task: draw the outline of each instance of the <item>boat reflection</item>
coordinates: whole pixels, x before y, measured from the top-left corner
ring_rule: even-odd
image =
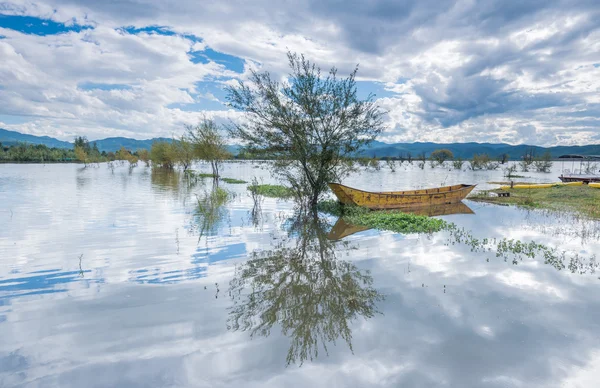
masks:
[[[476,214],[472,209],[462,202],[452,204],[402,209],[401,212],[430,217],[457,214]],[[339,240],[356,233],[372,229],[369,227],[357,225],[349,223],[340,217],[327,235],[328,240]]]
[[[287,237],[275,243],[270,250],[253,252],[249,260],[237,268],[229,289],[233,304],[229,311],[228,330],[250,331],[250,336],[269,336],[274,326],[279,325],[283,334],[291,339],[286,358],[287,365],[314,359],[322,352],[328,353],[328,345],[342,338],[352,351],[352,322],[358,318],[370,318],[378,312],[376,304],[384,298],[373,286],[373,279],[368,271],[362,270],[349,261],[339,260],[338,257],[353,248],[347,243],[337,244],[327,239],[321,221],[311,216],[299,216],[293,220]]]

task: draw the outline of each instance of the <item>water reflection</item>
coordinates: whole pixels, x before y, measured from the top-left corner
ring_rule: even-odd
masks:
[[[352,351],[352,321],[360,317],[371,318],[377,312],[377,303],[385,298],[372,286],[373,280],[369,271],[361,270],[349,261],[339,260],[338,256],[355,248],[346,243],[335,244],[327,239],[322,220],[303,214],[295,217],[291,222],[288,237],[274,243],[271,250],[253,252],[248,261],[237,267],[229,291],[233,304],[229,312],[228,329],[249,331],[251,336],[269,336],[274,325],[280,325],[282,333],[290,338],[290,344],[286,359],[287,364],[296,363],[302,364],[306,360],[314,360],[321,351],[328,352],[328,344],[334,343],[341,337]]]
[[[476,214],[473,210],[463,202],[452,204],[447,204],[432,206],[418,207],[401,210],[405,213],[431,217],[458,214]],[[340,217],[327,235],[327,238],[331,240],[339,240],[356,233],[372,229],[369,227],[352,224]]]
[[[228,203],[232,198],[232,194],[214,184],[210,190],[211,191],[206,191],[201,195],[196,195],[197,205],[194,211],[194,215],[192,222],[191,230],[197,232],[200,240],[205,234],[211,235],[215,235],[219,224],[224,219],[228,212],[224,205]]]

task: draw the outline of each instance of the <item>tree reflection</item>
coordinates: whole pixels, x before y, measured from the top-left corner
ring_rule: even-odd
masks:
[[[215,234],[219,224],[223,220],[227,214],[227,210],[224,206],[231,198],[231,194],[215,185],[214,184],[210,191],[206,191],[201,195],[196,195],[197,203],[192,221],[192,230],[197,230],[200,239],[204,234]]]
[[[271,250],[254,252],[249,260],[236,269],[235,277],[230,283],[230,293],[233,303],[229,314],[228,329],[248,331],[252,335],[268,336],[275,324],[279,324],[283,334],[290,337],[291,341],[286,360],[288,365],[297,362],[301,364],[306,360],[316,358],[321,350],[328,352],[327,343],[335,343],[339,338],[343,339],[352,351],[351,322],[359,317],[370,318],[377,312],[376,303],[384,298],[372,285],[373,281],[369,271],[361,270],[350,262],[337,259],[336,255],[353,248],[346,243],[336,244],[326,238],[322,222],[313,216],[301,215],[292,220],[288,236],[275,244]]]

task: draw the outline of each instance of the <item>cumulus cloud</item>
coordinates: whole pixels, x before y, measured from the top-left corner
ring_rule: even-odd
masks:
[[[93,2],[80,0],[0,1],[0,14],[28,16],[50,20],[69,26],[90,26],[57,34],[37,35],[0,27],[0,85],[0,114],[26,117],[25,122],[3,126],[33,133],[62,136],[84,130],[91,138],[118,134],[140,138],[169,134],[206,113],[223,120],[240,118],[239,113],[227,109],[219,89],[248,74],[249,68],[268,70],[281,77],[287,74],[286,50],[301,52],[325,68],[335,65],[346,74],[359,62],[360,80],[384,83],[389,92],[378,101],[389,113],[383,141],[488,141],[547,145],[597,142],[600,138],[599,116],[600,62],[600,8],[595,1],[556,0],[544,1],[400,1],[382,0],[341,2],[337,1],[279,2],[254,1],[202,2],[182,0],[175,6],[156,0]],[[231,65],[230,58],[243,62],[242,74]],[[212,90],[200,90],[197,85],[208,82],[214,83]],[[217,54],[198,57],[193,54],[208,49]],[[85,85],[99,84],[98,89]]]

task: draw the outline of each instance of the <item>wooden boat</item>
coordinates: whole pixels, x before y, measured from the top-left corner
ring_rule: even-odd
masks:
[[[578,182],[587,183],[596,182],[600,182],[600,176],[598,175],[590,175],[578,174],[564,175],[564,174],[558,177],[563,182]]]
[[[407,208],[400,210],[403,212],[419,215],[428,216],[437,216],[457,214],[474,214],[474,211],[462,202],[452,204],[432,206],[421,206],[414,208]],[[341,216],[327,235],[328,240],[338,240],[353,234],[371,229],[370,227],[356,225],[346,222]]]
[[[428,206],[458,203],[468,195],[476,186],[472,185],[461,184],[457,185],[426,189],[391,192],[370,192],[356,189],[336,183],[329,183],[329,186],[340,202],[346,205],[355,205],[375,210],[413,208],[421,206]]]

